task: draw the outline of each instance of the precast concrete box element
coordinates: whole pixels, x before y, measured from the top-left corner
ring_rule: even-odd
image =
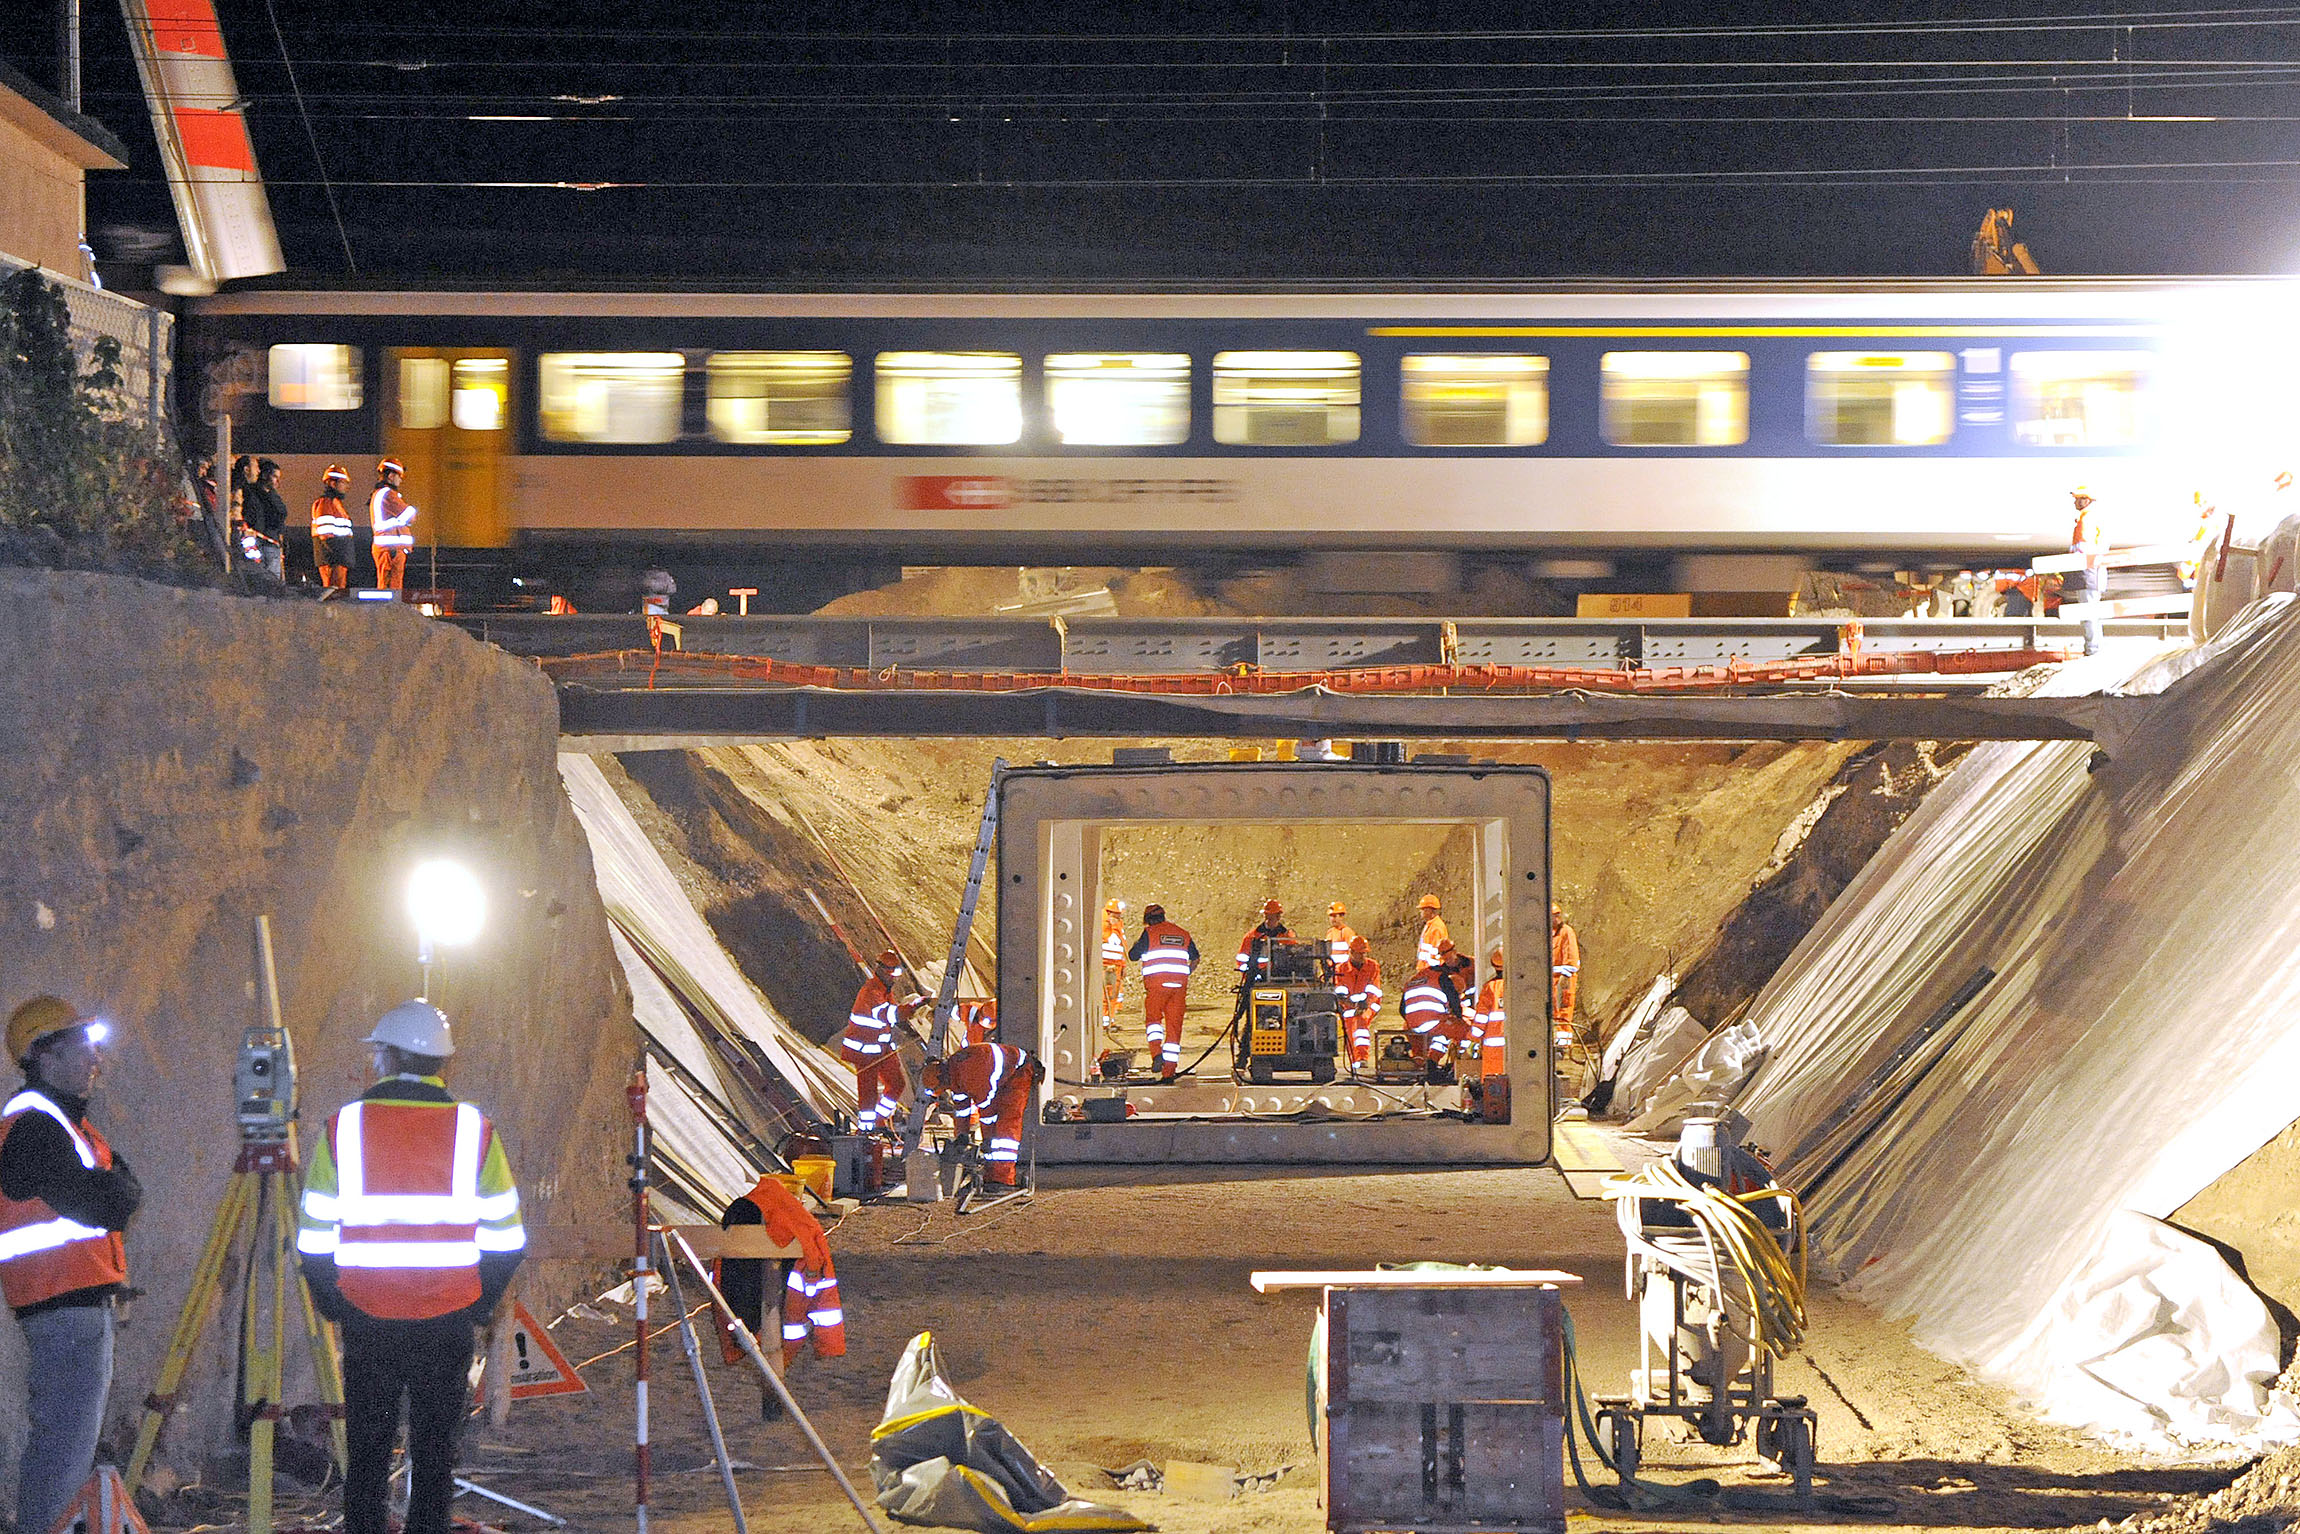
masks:
[[[1496,764],[1217,763],[1013,768],[1000,779],[997,853],[1000,1014],[1007,1039],[1030,1042],[1049,1068],[1032,1121],[1033,1152],[1040,1162],[1540,1163],[1549,1159],[1553,1072],[1549,1018],[1550,781],[1540,767]],[[1502,1125],[1406,1115],[1352,1122],[1357,1095],[1376,1095],[1347,1083],[1253,1090],[1228,1112],[1156,1113],[1122,1122],[1045,1124],[1043,1099],[1089,1071],[1098,1042],[1103,842],[1114,831],[1171,823],[1291,827],[1410,824],[1471,831],[1473,905],[1447,917],[1459,949],[1479,961],[1497,945],[1504,951],[1509,1017],[1506,1050],[1512,1118]],[[1231,935],[1200,933],[1201,968],[1232,964]],[[1385,976],[1384,1027],[1393,1027],[1409,972]],[[1300,1121],[1269,1120],[1308,1109]]]

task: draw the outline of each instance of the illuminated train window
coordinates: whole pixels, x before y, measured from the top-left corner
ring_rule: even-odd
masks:
[[[1305,447],[1353,442],[1360,436],[1361,364],[1357,353],[1338,351],[1226,351],[1213,358],[1214,435],[1217,442],[1230,445]]]
[[[1949,352],[1886,353],[1815,352],[1808,358],[1806,419],[1809,439],[1823,445],[1900,446],[1937,444],[1949,440],[1954,427],[1955,359]]]
[[[1730,446],[1745,442],[1748,435],[1748,355],[1742,352],[1606,352],[1601,361],[1601,430],[1607,443],[1628,446]]]
[[[2142,441],[2145,388],[2152,357],[2143,351],[2101,351],[2014,352],[2008,361],[2011,380],[2011,416],[2016,441],[2025,445],[2091,447],[2129,445]]]
[[[714,352],[707,362],[707,418],[712,436],[718,441],[739,444],[828,445],[848,442],[852,437],[849,392],[853,363],[847,353],[826,351]]]
[[[360,349],[340,344],[277,344],[268,349],[268,401],[272,409],[286,411],[345,411],[358,409],[364,403]]]
[[[496,431],[503,427],[507,413],[509,368],[508,357],[458,359],[452,365],[450,419],[457,428],[469,431]]]
[[[539,362],[539,417],[543,435],[550,440],[602,444],[648,444],[675,441],[680,431],[685,359],[679,352],[638,352],[630,353],[542,353]],[[458,379],[458,402],[462,396],[462,383]]]
[[[1117,446],[1180,444],[1188,439],[1190,420],[1190,358],[1185,354],[1051,354],[1044,359],[1047,404],[1057,437],[1067,445]]]
[[[1403,358],[1401,388],[1403,432],[1408,442],[1424,446],[1527,446],[1545,442],[1549,425],[1548,360],[1545,356],[1496,354],[1441,355],[1419,354]]]
[[[875,362],[877,436],[886,443],[914,445],[998,445],[1016,442],[1021,434],[1021,363],[1018,355],[1001,352],[881,352]]]
[[[399,366],[398,391],[400,427],[409,430],[431,430],[445,426],[448,417],[449,365],[445,359],[436,357],[402,357]]]

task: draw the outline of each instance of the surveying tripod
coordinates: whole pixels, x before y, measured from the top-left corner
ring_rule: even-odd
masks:
[[[240,1148],[152,1394],[148,1396],[126,1477],[131,1494],[137,1489],[231,1270],[244,1274],[239,1331],[239,1424],[249,1435],[249,1534],[272,1534],[273,1452],[283,1403],[288,1311],[299,1313],[322,1400],[329,1419],[334,1463],[340,1476],[348,1460],[341,1369],[333,1333],[319,1319],[294,1258],[300,1180],[295,1125],[296,1085],[292,1044],[281,1022],[268,917],[256,918],[258,984],[264,1010],[243,1037],[235,1077]]]

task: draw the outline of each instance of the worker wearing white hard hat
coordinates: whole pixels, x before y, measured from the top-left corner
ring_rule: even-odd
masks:
[[[468,1393],[475,1329],[499,1304],[526,1249],[519,1196],[501,1138],[483,1113],[449,1094],[440,1074],[455,1049],[450,1023],[439,1007],[418,998],[393,1007],[368,1031],[378,1083],[334,1115],[314,1146],[302,1198],[297,1246],[316,1306],[343,1329],[348,1462],[345,1486],[344,1534],[386,1534],[390,1458],[405,1398],[412,1479],[405,1529],[411,1534],[447,1534],[453,1489],[455,1443]]]

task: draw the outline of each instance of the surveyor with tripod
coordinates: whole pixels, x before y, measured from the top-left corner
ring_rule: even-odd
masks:
[[[335,1115],[315,1146],[303,1189],[297,1246],[315,1306],[343,1330],[348,1459],[345,1488],[344,1534],[386,1534],[389,1464],[404,1395],[407,1403],[411,1481],[405,1534],[448,1534],[457,1436],[469,1398],[475,1328],[500,1302],[525,1251],[519,1197],[500,1136],[481,1112],[449,1095],[439,1075],[455,1049],[447,1017],[427,1001],[413,1000],[390,1009],[369,1033],[378,1083]]]
[[[18,1006],[7,1024],[7,1047],[24,1074],[24,1086],[0,1108],[0,1288],[26,1338],[29,1434],[20,1468],[16,1529],[45,1532],[58,1520],[92,1471],[113,1371],[114,1302],[127,1290],[122,1233],[143,1195],[135,1174],[86,1118],[101,1066],[106,1025],[53,996],[42,996]]]

